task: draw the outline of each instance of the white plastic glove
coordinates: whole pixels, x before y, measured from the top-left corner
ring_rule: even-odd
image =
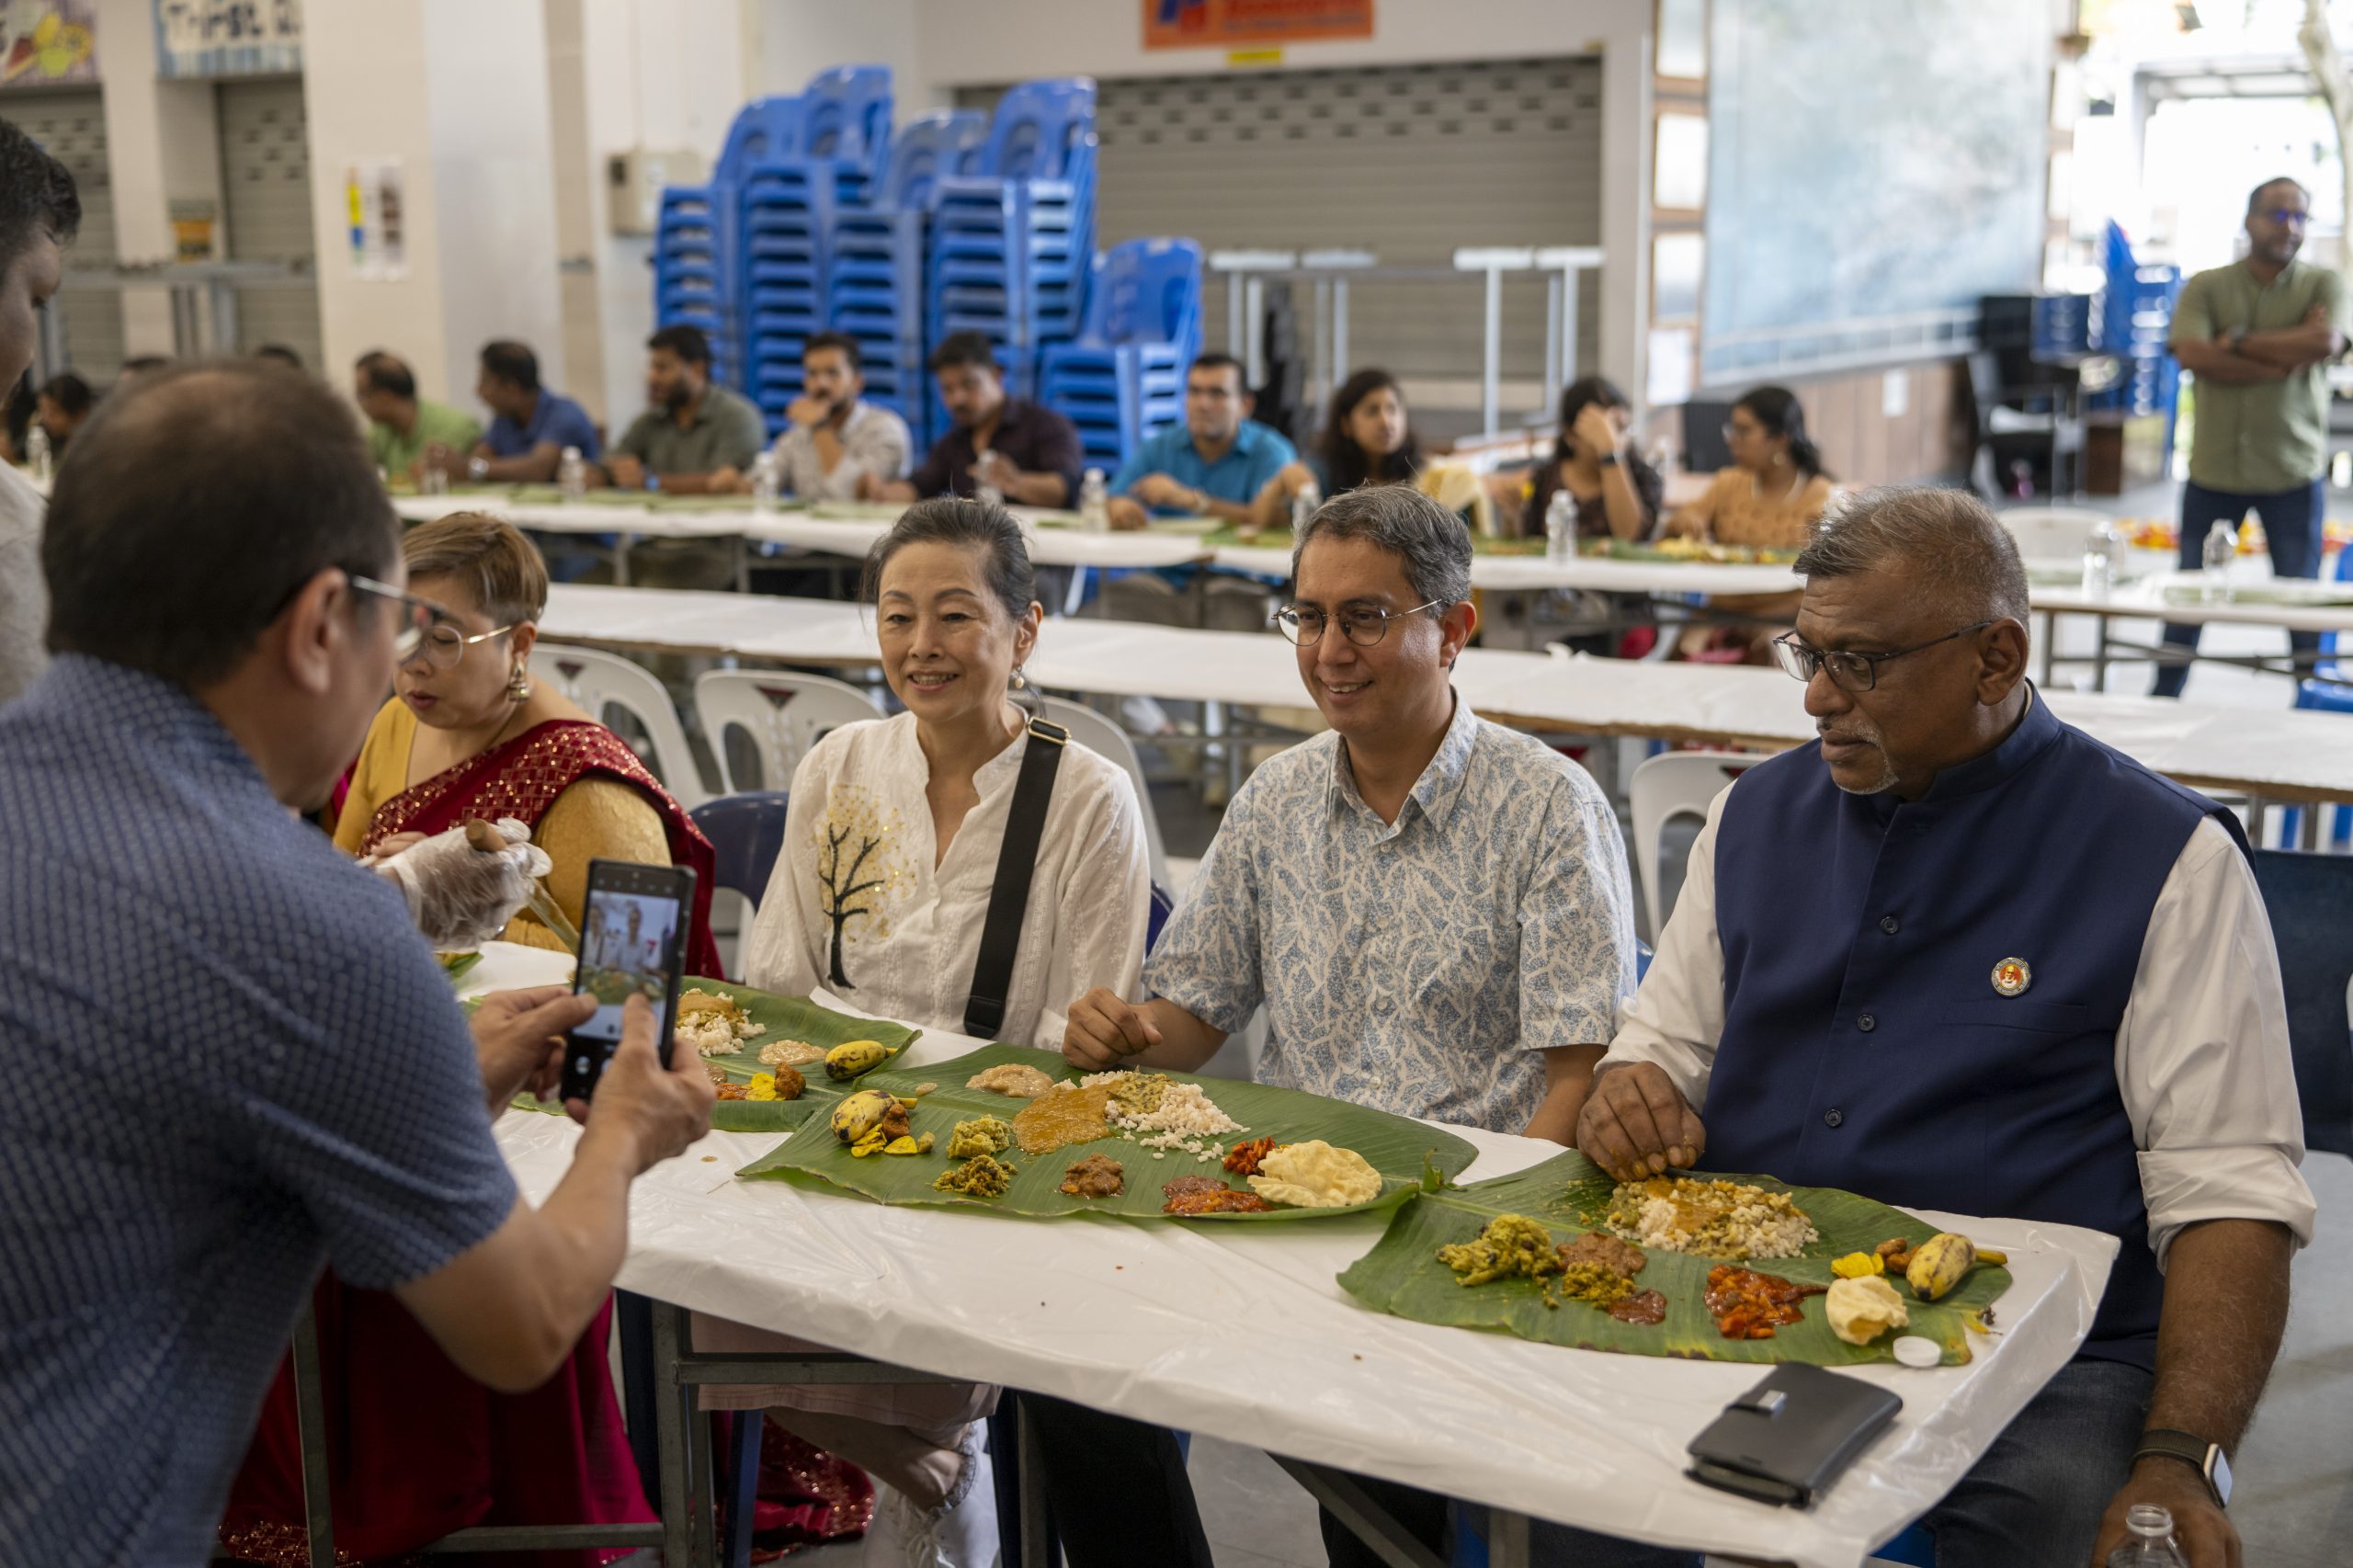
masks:
[[[389,858],[373,862],[372,869],[402,887],[414,922],[438,950],[469,949],[496,937],[529,900],[537,879],[548,873],[552,862],[545,852],[529,842],[529,828],[517,819],[501,818],[494,824],[507,846],[493,853],[474,848],[461,826],[426,838]]]

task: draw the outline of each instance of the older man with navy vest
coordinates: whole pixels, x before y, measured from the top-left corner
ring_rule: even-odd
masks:
[[[1959,491],[1887,490],[1864,494],[1818,526],[1796,568],[1808,583],[1795,629],[1775,645],[1783,669],[1802,679],[1821,741],[1751,768],[1713,803],[1660,949],[1580,1113],[1579,1145],[1620,1179],[1692,1164],[1857,1191],[1897,1205],[2063,1222],[2112,1233],[2122,1246],[2087,1342],[1928,1518],[1941,1568],[2082,1568],[2119,1544],[2128,1505],[2164,1505],[2195,1568],[2239,1564],[2225,1460],[2249,1420],[2281,1338],[2292,1249],[2311,1236],[2314,1203],[2297,1169],[2303,1150],[2277,958],[2239,826],[2230,812],[2087,737],[2052,714],[2028,680],[2027,582],[2014,542],[1989,511]]]

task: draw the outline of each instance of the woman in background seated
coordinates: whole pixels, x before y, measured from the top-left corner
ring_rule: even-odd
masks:
[[[1809,527],[1825,509],[1834,491],[1818,449],[1807,435],[1802,408],[1794,393],[1779,386],[1762,386],[1745,392],[1733,405],[1723,432],[1734,466],[1720,471],[1705,494],[1673,516],[1665,528],[1668,535],[1725,544],[1795,551],[1803,546]]]
[[[694,920],[684,957],[689,973],[720,975],[708,920],[712,865],[710,847],[682,809],[618,736],[552,688],[531,680],[527,665],[547,595],[547,570],[535,546],[512,526],[483,515],[460,512],[411,530],[403,542],[412,594],[446,610],[447,617],[396,675],[395,693],[370,727],[335,824],[336,845],[355,855],[381,855],[475,817],[521,819],[554,863],[546,885],[567,919],[578,926],[590,859],[690,866],[698,874]],[[544,948],[565,945],[528,912],[510,924],[506,938]]]
[[[1658,525],[1664,492],[1662,476],[1631,447],[1631,405],[1614,383],[1597,375],[1574,381],[1563,393],[1558,437],[1551,460],[1536,469],[1521,520],[1522,538],[1543,538],[1553,495],[1568,494],[1578,538],[1648,539]]]
[[[1254,505],[1260,528],[1289,528],[1292,496],[1310,485],[1324,498],[1363,485],[1412,483],[1422,471],[1422,460],[1396,380],[1384,370],[1370,368],[1357,371],[1334,393],[1317,451],[1303,460],[1286,465],[1261,490]]]
[[[961,1033],[1016,786],[1031,749],[1054,744],[1029,733],[1028,716],[1011,699],[1043,619],[1019,526],[1000,506],[943,497],[912,506],[868,556],[862,597],[876,608],[881,665],[904,713],[833,730],[803,758],[793,778],[784,844],[753,933],[748,982],[793,995],[826,990],[860,1011],[937,1031]],[[1142,818],[1131,780],[1120,766],[1074,742],[1060,748],[997,1039],[1055,1052],[1039,1066],[1057,1072],[1068,1004],[1097,984],[1131,996],[1138,989],[1151,896]],[[921,1568],[983,1568],[996,1554],[994,1506],[979,1423],[997,1403],[995,1387],[933,1384],[876,1387],[710,1387],[705,1408],[768,1409],[787,1430],[865,1468],[887,1486],[868,1562]],[[795,1347],[777,1335],[697,1314],[697,1348],[730,1352]]]
[[[1733,405],[1723,432],[1735,466],[1721,471],[1706,493],[1669,519],[1665,531],[1669,536],[1757,549],[1794,551],[1803,546],[1810,525],[1826,510],[1836,490],[1806,430],[1802,408],[1794,393],[1779,386],[1763,386],[1745,392]],[[1677,646],[1678,656],[1703,662],[1771,664],[1770,640],[1792,623],[1800,596],[1791,594],[1715,596],[1710,608],[1720,614],[1744,618],[1747,624],[1728,627],[1699,625],[1686,629]]]
[[[709,843],[618,737],[559,694],[532,683],[526,665],[548,586],[538,551],[509,524],[461,513],[414,529],[403,540],[411,594],[447,612],[396,676],[396,691],[369,731],[335,828],[336,843],[352,854],[381,854],[474,818],[519,818],[554,863],[546,882],[576,927],[590,858],[692,866],[699,882],[685,965],[692,973],[720,973],[707,920],[712,859]],[[339,1562],[400,1558],[455,1529],[479,1524],[651,1522],[612,1387],[606,1352],[610,1307],[599,1313],[556,1377],[526,1395],[497,1394],[460,1371],[392,1294],[347,1287],[330,1272],[313,1291],[331,1443],[330,1480]],[[272,1386],[220,1531],[234,1556],[268,1562],[307,1561],[299,1425],[288,1370]],[[517,915],[505,937],[547,948],[563,944],[535,918]],[[546,1564],[601,1562],[607,1553],[549,1553],[527,1560]]]

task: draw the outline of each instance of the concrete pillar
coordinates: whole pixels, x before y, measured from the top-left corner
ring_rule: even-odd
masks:
[[[219,143],[213,86],[210,82],[168,80],[157,77],[153,0],[98,0],[96,16],[119,260],[124,266],[169,265],[177,256],[170,209],[175,201],[209,202],[216,215],[215,256],[222,254]],[[175,345],[168,290],[161,286],[125,289],[122,301],[125,355],[172,354]]]

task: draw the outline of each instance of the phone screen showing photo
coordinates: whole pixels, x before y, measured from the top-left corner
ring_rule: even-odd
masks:
[[[625,867],[601,861],[594,864],[580,924],[581,944],[574,989],[596,999],[597,1012],[572,1031],[563,1076],[565,1097],[588,1097],[621,1037],[624,1005],[631,995],[643,995],[651,1006],[658,1030],[665,1030],[675,1017],[680,954],[692,878],[667,869]],[[667,1045],[665,1032],[656,1043]]]

